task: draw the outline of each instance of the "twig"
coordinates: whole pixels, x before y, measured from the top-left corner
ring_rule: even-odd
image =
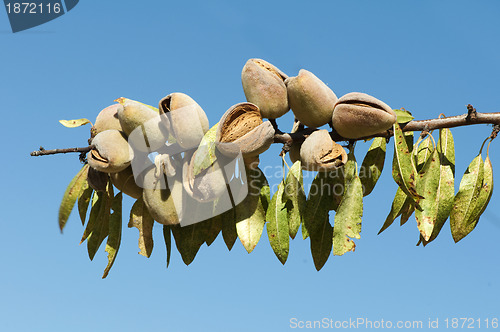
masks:
[[[74,153],[87,153],[95,146],[91,145],[87,147],[76,148],[58,149],[49,150],[45,150],[42,146],[38,151],[34,151],[29,154],[32,156],[40,156],[57,154]]]

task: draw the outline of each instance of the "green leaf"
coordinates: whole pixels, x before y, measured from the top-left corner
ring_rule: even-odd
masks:
[[[296,161],[290,169],[285,182],[285,186],[283,196],[287,211],[288,224],[290,237],[294,239],[300,226],[303,222],[303,218],[306,202],[306,198],[303,187],[303,179],[301,165],[301,161]]]
[[[266,221],[266,209],[269,202],[269,186],[263,172],[259,169],[247,170],[248,194],[246,198],[239,204],[235,207],[236,223],[236,231],[241,242],[249,254],[251,253],[259,241]]]
[[[456,194],[450,216],[450,224],[453,238],[457,243],[468,234],[468,225],[474,222],[474,209],[477,205],[481,189],[483,184],[484,172],[484,163],[480,154],[473,159],[462,178],[458,193]]]
[[[398,123],[402,124],[407,123],[414,119],[414,118],[409,111],[404,110],[400,109],[395,109],[394,112],[396,113],[397,119],[397,123]]]
[[[78,207],[80,218],[82,222],[82,227],[85,223],[88,207],[89,206],[93,191],[93,189],[89,186],[87,181],[85,181],[79,196],[78,199]]]
[[[203,171],[211,166],[215,162],[217,158],[215,153],[216,147],[216,138],[218,123],[206,132],[200,143],[198,148],[195,153],[194,162],[194,176],[198,175]]]
[[[417,189],[419,194],[425,198],[419,202],[421,208],[416,210],[415,216],[420,233],[425,241],[429,240],[438,216],[438,206],[440,199],[444,199],[439,194],[439,189],[441,181],[439,160],[439,156],[437,150],[433,150],[429,158],[429,162],[426,162],[419,175],[418,185]]]
[[[392,203],[391,209],[382,227],[379,231],[378,234],[382,233],[385,230],[392,225],[396,218],[402,214],[402,209],[407,198],[406,194],[402,191],[400,187],[398,187],[394,199]]]
[[[472,221],[469,224],[467,228],[468,233],[472,231],[476,226],[478,222],[480,217],[485,210],[491,198],[493,190],[493,175],[492,164],[488,154],[484,163],[484,174],[483,183],[477,202],[476,206],[471,217]]]
[[[216,239],[221,231],[222,227],[222,220],[219,215],[218,215],[208,220],[204,221],[208,225],[207,230],[206,238],[205,241],[207,244],[207,246],[210,246]]]
[[[89,235],[87,239],[87,248],[90,260],[94,260],[93,259],[100,246],[109,233],[109,224],[111,212],[111,206],[114,195],[113,194],[113,188],[111,184],[109,184],[107,190],[103,195],[104,199],[100,207],[99,212]]]
[[[317,271],[321,270],[321,269],[329,258],[332,251],[333,243],[332,239],[333,237],[333,228],[329,221],[328,211],[327,214],[322,216],[316,220],[317,225],[312,232],[309,230],[310,240],[311,252],[313,259],[314,264]]]
[[[440,137],[436,148],[439,159],[439,175],[440,181],[436,193],[437,193],[436,197],[437,213],[431,235],[429,239],[423,238],[422,243],[426,245],[437,237],[449,216],[453,206],[454,196],[455,157],[454,144],[452,133],[448,128],[440,129]]]
[[[386,142],[385,138],[381,137],[375,137],[365,157],[361,166],[360,171],[359,177],[361,181],[363,188],[363,195],[366,196],[370,194],[374,188],[382,172],[384,164],[386,152]]]
[[[86,182],[89,167],[87,163],[80,170],[76,175],[71,181],[68,186],[64,194],[59,210],[58,220],[61,233],[64,228],[77,199],[80,196],[82,189]]]
[[[420,172],[423,168],[425,164],[429,159],[432,153],[433,149],[433,148],[430,136],[425,139],[419,144],[416,153],[417,151],[416,162],[416,168],[417,172]]]
[[[114,198],[111,207],[113,212],[110,217],[109,222],[109,234],[105,250],[108,254],[108,263],[104,271],[102,278],[106,278],[110,270],[113,265],[117,255],[120,245],[121,241],[122,227],[122,201],[123,195],[120,191]]]
[[[236,222],[235,207],[218,216],[221,220],[222,226],[222,230],[221,228],[223,239],[229,251],[231,250],[238,236],[236,229]]]
[[[180,225],[176,225],[171,227],[172,233],[174,237],[177,249],[181,255],[183,261],[187,266],[193,261],[198,251],[205,241],[205,237],[207,224],[202,222],[197,223],[182,227]]]
[[[152,252],[154,244],[152,234],[152,232],[154,221],[147,208],[144,203],[143,199],[139,198],[134,204],[130,212],[130,220],[129,218],[128,228],[136,227],[139,231],[139,236],[138,245],[140,250],[139,254],[149,258]]]
[[[361,181],[356,172],[356,168],[354,168],[352,179],[346,186],[345,192],[334,219],[333,236],[333,249],[334,255],[341,256],[347,252],[355,250],[355,244],[353,238],[358,239],[360,238],[361,226],[361,218],[363,214],[363,189]],[[354,155],[350,158],[354,159]]]
[[[91,123],[88,119],[84,118],[80,119],[70,120],[59,120],[60,123],[64,126],[69,128],[73,128],[78,127]]]
[[[163,225],[163,234],[166,247],[167,255],[167,260],[166,258],[167,264],[167,269],[168,267],[170,262],[171,254],[171,227],[168,225]]]
[[[407,197],[406,198],[406,199],[401,210],[400,226],[403,226],[408,220],[414,212],[415,211],[415,207],[414,202],[411,198]]]
[[[329,221],[329,211],[336,209],[341,201],[344,190],[344,169],[341,168],[331,172],[318,172],[311,185],[304,215],[303,232],[306,231],[310,239],[311,252],[315,266],[318,271],[322,268],[328,259],[332,250],[333,243],[332,239],[333,235],[333,228]]]
[[[99,191],[95,191],[92,198],[91,209],[88,222],[81,239],[80,244],[82,244],[88,238],[92,231],[98,219],[99,214],[101,209],[101,205],[104,205],[107,198],[107,195],[103,192]]]
[[[394,129],[394,138],[395,146],[393,164],[393,178],[402,190],[418,204],[418,202],[422,197],[416,192],[416,171],[414,163],[412,161],[412,157],[405,136],[400,127],[396,122],[393,127]]]
[[[285,187],[283,180],[279,185],[277,190],[272,199],[266,215],[267,223],[267,232],[270,244],[275,254],[282,264],[285,264],[289,251],[289,227],[287,217],[287,210],[284,202],[283,201],[283,196],[285,189]]]

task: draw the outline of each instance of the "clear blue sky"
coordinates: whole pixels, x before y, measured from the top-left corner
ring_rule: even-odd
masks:
[[[83,229],[77,215],[73,213],[62,236],[57,227],[57,211],[65,187],[81,166],[76,154],[34,158],[28,153],[41,145],[47,148],[85,146],[89,128],[68,129],[60,125],[57,120],[85,117],[94,119],[100,110],[122,96],[156,105],[160,98],[174,91],[187,92],[203,106],[212,126],[229,106],[245,100],[239,75],[247,58],[264,58],[292,76],[302,68],[310,70],[331,86],[338,96],[357,90],[372,94],[395,108],[405,107],[420,119],[465,113],[468,102],[484,113],[499,111],[500,45],[500,1],[308,1],[187,2],[161,1],[81,1],[72,11],[50,23],[12,35],[5,10],[0,9],[0,82],[2,118],[2,176],[1,223],[0,324],[3,331],[290,331],[290,320],[357,319],[404,321],[438,319],[442,328],[446,318],[465,317],[484,320],[500,316],[500,240],[500,214],[497,210],[499,197],[496,193],[475,231],[458,244],[454,244],[447,223],[437,240],[425,248],[415,246],[419,236],[413,216],[403,228],[395,225],[377,237],[397,188],[389,173],[393,147],[389,147],[385,171],[373,194],[365,199],[362,235],[355,252],[341,257],[331,257],[320,273],[315,270],[309,251],[309,241],[292,240],[288,262],[283,267],[272,252],[265,234],[250,256],[238,241],[229,254],[220,236],[210,248],[203,246],[192,265],[186,268],[176,252],[167,271],[165,264],[166,253],[160,226],[154,229],[156,245],[150,260],[137,254],[137,230],[125,228],[117,260],[106,281],[100,279],[107,260],[103,247],[91,263],[84,245],[78,245]],[[457,149],[456,184],[492,128],[484,125],[453,131]],[[278,145],[263,154],[262,165],[280,165]],[[500,164],[499,143],[493,141],[491,155],[497,181]],[[291,114],[278,122],[285,128],[290,128]],[[361,161],[368,144],[360,144],[357,159]],[[127,199],[123,211],[129,211],[133,199]],[[276,185],[280,179],[270,176],[270,183]]]

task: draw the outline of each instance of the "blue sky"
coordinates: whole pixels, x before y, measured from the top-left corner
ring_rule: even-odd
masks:
[[[499,251],[500,215],[496,210],[499,195],[495,193],[476,230],[458,244],[454,244],[447,223],[437,240],[426,248],[416,247],[418,233],[413,216],[404,227],[393,226],[377,237],[397,188],[390,174],[391,145],[384,174],[373,193],[365,199],[362,238],[357,241],[357,252],[331,258],[320,272],[315,271],[307,240],[292,240],[288,262],[283,267],[272,252],[265,233],[253,253],[248,255],[239,241],[229,253],[220,236],[210,248],[203,246],[194,262],[186,268],[176,252],[168,270],[164,267],[166,255],[160,227],[154,227],[155,247],[149,260],[137,254],[137,230],[125,228],[117,260],[106,281],[100,279],[107,260],[103,247],[91,263],[84,245],[78,245],[83,229],[77,215],[73,213],[62,236],[57,228],[57,209],[67,184],[81,167],[76,154],[34,158],[28,153],[41,145],[47,148],[85,146],[90,128],[67,129],[57,120],[87,117],[93,120],[100,110],[122,96],[156,105],[161,97],[176,91],[189,94],[204,108],[212,126],[231,105],[245,100],[239,75],[247,58],[265,58],[292,77],[302,68],[312,71],[339,95],[354,91],[368,92],[395,108],[405,107],[419,119],[464,113],[469,102],[482,112],[500,111],[498,103],[500,68],[498,43],[500,3],[496,1],[259,1],[245,2],[81,1],[71,12],[42,26],[13,35],[5,11],[0,10],[0,84],[3,125],[1,224],[0,320],[5,331],[137,331],[290,331],[290,320],[357,319],[427,322],[439,318],[440,328],[445,328],[444,318],[463,317],[485,320],[500,317]],[[454,129],[457,184],[492,128],[485,125]],[[281,165],[276,144],[261,157],[261,166]],[[494,140],[490,155],[496,175],[500,157]],[[293,117],[289,114],[278,121],[284,130],[289,128]],[[369,144],[358,144],[357,157],[360,162]],[[124,201],[125,221],[133,200]],[[280,178],[269,176],[270,183],[276,185]]]

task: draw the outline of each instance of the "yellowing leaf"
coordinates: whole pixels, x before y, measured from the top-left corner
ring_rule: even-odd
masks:
[[[147,208],[144,203],[143,199],[139,198],[134,204],[130,212],[130,219],[128,224],[128,228],[136,227],[139,231],[139,254],[149,258],[152,252],[154,243],[153,241],[152,232],[154,221]]]
[[[61,232],[62,232],[78,197],[81,195],[82,189],[86,183],[86,181],[89,167],[87,163],[80,170],[73,179],[72,179],[65,192],[59,209],[58,221]]]
[[[70,120],[59,120],[60,123],[64,126],[69,128],[73,128],[78,127],[91,123],[88,119],[84,118],[80,119]]]
[[[458,193],[456,194],[450,216],[450,224],[453,238],[457,243],[468,234],[468,227],[474,220],[474,216],[473,212],[478,200],[483,183],[484,173],[484,164],[480,154],[473,159],[462,178]]]
[[[93,191],[93,189],[89,186],[87,181],[85,181],[83,185],[80,193],[78,199],[78,208],[81,221],[83,226],[85,223],[88,207],[89,206]]]
[[[248,192],[247,197],[239,204],[235,207],[236,225],[236,231],[241,242],[249,254],[251,253],[259,241],[266,221],[266,209],[269,202],[269,186],[263,172],[259,169],[247,170]]]
[[[378,234],[382,233],[385,230],[392,225],[394,221],[397,217],[401,215],[403,207],[407,197],[405,193],[402,191],[400,187],[399,186],[396,192],[395,197],[392,203],[391,209],[382,227],[379,231]]]
[[[356,166],[352,171],[353,174],[348,177],[346,173],[346,178],[351,178],[350,182],[346,184],[346,188],[341,202],[338,208],[334,219],[333,236],[333,250],[334,254],[339,256],[344,254],[347,252],[355,250],[355,244],[353,238],[358,239],[360,238],[361,226],[361,218],[363,214],[363,188],[359,177],[356,171]],[[355,163],[354,155],[350,156],[350,158]]]

